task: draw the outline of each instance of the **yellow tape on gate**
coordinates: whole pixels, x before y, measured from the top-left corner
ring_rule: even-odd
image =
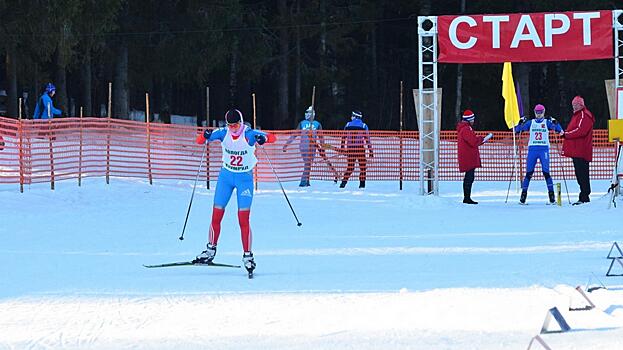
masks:
[[[608,120],[608,136],[609,142],[622,141],[623,141],[623,119],[611,119],[613,120]]]

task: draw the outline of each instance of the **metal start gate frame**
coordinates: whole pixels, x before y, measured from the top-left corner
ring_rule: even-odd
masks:
[[[438,84],[438,39],[437,16],[418,16],[418,102],[416,106],[419,134],[419,150],[420,162],[419,167],[420,195],[439,195],[439,166],[440,112]],[[614,37],[614,65],[615,89],[623,88],[623,10],[612,10]],[[431,123],[432,129],[427,128]]]

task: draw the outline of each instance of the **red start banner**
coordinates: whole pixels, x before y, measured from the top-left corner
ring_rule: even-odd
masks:
[[[593,11],[591,12],[569,12],[549,13],[442,16],[438,18],[439,62],[451,63],[535,62],[604,59],[614,57],[613,46],[613,16],[611,11]]]

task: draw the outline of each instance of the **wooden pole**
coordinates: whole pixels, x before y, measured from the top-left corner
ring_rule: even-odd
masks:
[[[150,123],[150,109],[149,94],[147,93],[145,94],[146,108],[146,118],[147,140],[147,154],[148,172],[148,176],[150,185],[154,184],[153,183],[152,173],[151,160],[151,146]]]
[[[19,166],[20,188],[20,193],[23,193],[24,185],[24,172],[23,137],[22,113],[22,98],[19,98],[18,117],[18,134],[19,144],[18,150]]]
[[[49,149],[50,171],[50,182],[51,190],[55,190],[55,173],[54,164],[53,145],[52,124],[52,118],[48,118],[48,133]]]
[[[210,188],[210,161],[209,146],[209,142],[206,147],[206,155],[205,153],[206,161],[206,184],[208,191]],[[206,128],[210,128],[210,90],[209,86],[207,87],[206,88]]]
[[[83,108],[81,105],[79,115],[80,120],[79,127],[79,161],[78,178],[78,182],[79,188],[81,185],[82,168],[83,146]]]
[[[107,135],[106,158],[106,184],[110,183],[109,179],[110,175],[110,147],[111,139],[110,130],[110,126],[112,110],[112,84],[113,83],[109,82],[108,89],[108,100],[107,123]]]
[[[256,126],[256,96],[254,92],[252,95],[253,116],[253,127],[255,130]],[[254,169],[254,176],[255,188],[257,191],[258,187],[258,168],[257,165]]]
[[[399,111],[400,109],[399,138],[399,147],[400,145],[399,154],[399,189],[402,190],[403,188],[403,176],[404,178],[403,169],[404,165],[403,160],[403,131],[404,109],[404,88],[403,81],[400,81],[400,104]]]

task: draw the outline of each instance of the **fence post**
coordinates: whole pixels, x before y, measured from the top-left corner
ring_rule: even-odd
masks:
[[[403,103],[403,81],[400,81],[400,117],[399,140],[399,189],[402,190],[403,188],[403,165],[404,167],[403,160],[403,120],[404,116]]]
[[[20,193],[23,193],[24,185],[24,167],[23,165],[24,161],[23,156],[23,132],[22,127],[23,129],[22,122],[22,98],[19,98],[18,117],[18,155],[19,171]]]
[[[145,94],[146,104],[146,116],[147,138],[147,154],[148,172],[148,176],[150,185],[154,184],[153,183],[152,179],[151,156],[151,145],[150,122],[150,111],[149,94],[147,93]]]
[[[55,190],[55,182],[54,161],[54,157],[52,128],[52,119],[51,116],[48,120],[48,137],[49,147],[50,169],[50,182],[51,190]]]
[[[78,184],[79,188],[81,186],[82,164],[83,142],[83,108],[81,105],[79,115],[80,120],[79,125],[79,160],[78,179]]]
[[[107,123],[107,134],[106,157],[106,184],[110,183],[109,179],[110,175],[110,149],[111,135],[110,126],[112,110],[112,84],[113,83],[109,82],[108,89],[108,100]]]

